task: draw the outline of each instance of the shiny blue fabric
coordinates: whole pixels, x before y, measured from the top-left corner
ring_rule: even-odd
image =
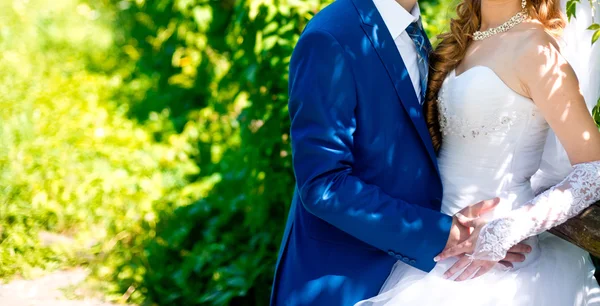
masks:
[[[424,119],[424,115],[401,57],[390,34],[371,0],[338,0],[316,15],[302,34],[291,58],[289,82],[289,104],[293,165],[296,178],[296,187],[280,251],[271,298],[271,305],[352,305],[358,301],[376,295],[396,261],[400,260],[428,272],[434,267],[433,257],[443,249],[448,237],[452,218],[439,212],[441,202],[442,188],[434,152]]]

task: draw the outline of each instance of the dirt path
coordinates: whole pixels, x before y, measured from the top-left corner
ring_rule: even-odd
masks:
[[[112,306],[116,304],[106,303],[96,299],[74,300],[69,300],[65,298],[62,289],[63,288],[76,285],[84,280],[88,273],[83,269],[79,268],[66,271],[58,271],[37,279],[31,280],[16,280],[6,284],[0,284],[0,305],[5,306],[29,306],[33,305],[48,306]]]

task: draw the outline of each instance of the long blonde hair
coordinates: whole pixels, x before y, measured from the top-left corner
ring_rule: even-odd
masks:
[[[480,28],[481,20],[481,0],[463,0],[456,8],[457,17],[450,21],[450,31],[438,36],[439,43],[430,57],[430,70],[425,105],[425,116],[434,147],[438,152],[442,141],[438,116],[437,98],[443,82],[449,72],[456,68],[463,59],[469,46],[472,42],[472,34]],[[550,33],[560,33],[566,24],[564,16],[560,9],[560,0],[527,0],[526,9],[531,19],[538,20]]]

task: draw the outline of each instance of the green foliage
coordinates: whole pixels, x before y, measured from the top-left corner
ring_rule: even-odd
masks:
[[[600,37],[600,24],[593,24],[587,29],[589,30],[593,30],[595,31],[593,35],[592,36],[592,44],[596,42]]]
[[[577,18],[576,14],[577,6],[577,5],[581,3],[581,0],[568,0],[566,4],[566,10],[567,16],[569,21],[571,21],[571,18]],[[588,28],[588,30],[596,31],[592,34],[592,39],[591,43],[594,44],[600,37],[600,24],[594,22],[593,17],[592,19],[592,23]],[[588,0],[590,5],[593,11],[595,0]],[[592,15],[594,15],[594,12],[592,12]]]
[[[141,282],[131,281],[144,291],[150,301],[163,305],[190,305],[201,304],[224,305],[231,303],[242,305],[259,305],[268,300],[274,265],[293,186],[288,138],[289,123],[287,112],[287,66],[296,40],[311,15],[322,3],[315,1],[307,1],[290,4],[255,1],[239,1],[228,3],[213,2],[186,6],[175,0],[159,8],[168,18],[162,19],[152,18],[152,25],[136,24],[133,28],[164,29],[173,23],[172,36],[158,44],[141,48],[143,67],[170,48],[174,50],[167,62],[180,63],[180,53],[200,60],[187,62],[193,73],[186,76],[185,81],[195,85],[210,68],[211,84],[204,85],[214,90],[201,96],[209,106],[226,114],[236,114],[235,126],[240,142],[226,146],[216,170],[222,178],[205,199],[192,205],[180,208],[174,215],[166,218],[156,238],[149,242],[144,268],[147,272]],[[154,4],[133,4],[124,14],[139,16],[159,9]],[[159,74],[166,80],[181,79],[185,68],[170,69]],[[228,35],[221,35],[226,27]]]
[[[91,283],[106,291],[110,300],[163,305],[265,305],[269,296],[274,266],[294,184],[289,145],[287,103],[287,68],[293,47],[306,23],[329,0],[232,0],[210,1],[172,0],[150,1],[139,0],[101,1],[69,0],[54,2],[31,0],[0,3],[0,109],[0,278],[16,275],[32,276],[42,270],[87,263],[93,271]],[[426,30],[431,34],[445,30],[451,13],[449,0],[421,1]],[[72,238],[74,243],[46,245],[40,236],[48,232]]]
[[[580,0],[568,0],[566,6],[566,11],[569,22],[573,17],[576,18],[576,12],[577,4],[580,3]]]
[[[159,212],[172,211],[172,207],[189,203],[198,196],[186,197],[181,190],[189,187],[188,177],[199,173],[198,166],[190,158],[195,148],[186,140],[192,136],[187,132],[176,134],[161,142],[155,141],[154,131],[173,131],[167,111],[153,114],[144,126],[128,118],[128,106],[116,104],[115,98],[126,86],[124,71],[131,68],[114,55],[114,36],[111,24],[96,20],[99,13],[86,4],[71,0],[54,3],[39,0],[26,2],[1,2],[0,9],[3,24],[0,28],[0,146],[0,276],[6,279],[13,275],[34,276],[42,269],[53,269],[66,265],[94,262],[99,275],[115,273],[110,268],[130,259],[130,255],[143,252],[142,243],[153,236]],[[74,241],[67,244],[48,244],[47,231]]]

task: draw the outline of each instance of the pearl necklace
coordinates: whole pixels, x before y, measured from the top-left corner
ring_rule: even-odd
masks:
[[[477,31],[473,33],[473,40],[478,41],[488,38],[496,34],[502,33],[507,31],[526,20],[529,16],[526,10],[522,10],[512,17],[507,21],[501,25],[497,27],[489,29],[485,31]]]

